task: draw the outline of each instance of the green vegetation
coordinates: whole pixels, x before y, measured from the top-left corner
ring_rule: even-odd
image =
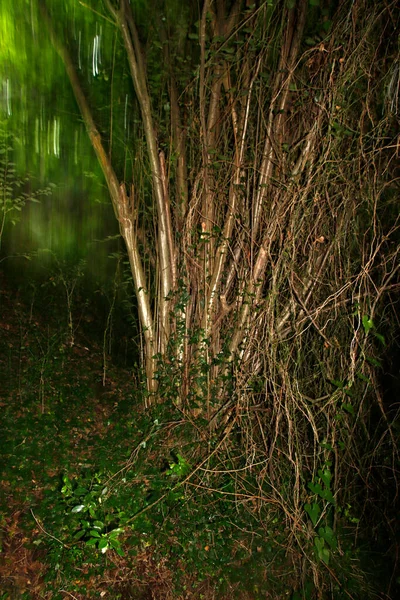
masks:
[[[252,599],[268,597],[302,599],[318,598],[322,590],[325,598],[371,598],[388,584],[391,562],[375,555],[376,547],[364,532],[372,525],[355,496],[354,505],[342,504],[335,495],[333,484],[340,454],[346,454],[346,420],[356,418],[350,407],[367,388],[351,389],[343,381],[332,382],[332,396],[337,407],[338,445],[322,442],[317,452],[321,462],[311,481],[304,472],[300,476],[304,504],[292,538],[293,515],[285,507],[284,495],[291,482],[265,475],[266,462],[249,462],[243,451],[245,433],[239,421],[229,420],[223,432],[213,432],[202,426],[202,419],[185,418],[180,407],[167,402],[144,409],[143,392],[132,380],[130,369],[114,366],[119,356],[108,356],[104,385],[102,335],[88,339],[84,324],[87,303],[76,303],[72,320],[83,324],[75,329],[74,344],[70,343],[68,308],[62,281],[31,296],[19,297],[3,283],[2,301],[1,373],[2,385],[0,450],[3,457],[1,481],[2,598],[63,598],[66,591],[78,598],[97,597],[105,591],[110,598],[172,598],[242,597]],[[305,562],[301,573],[296,567],[299,548],[314,571]],[[382,535],[386,524],[375,522],[376,535]],[[331,573],[335,575],[329,591],[324,587]],[[43,307],[47,301],[50,320],[43,318]],[[279,487],[279,503],[273,493],[275,485]],[[102,324],[107,327],[107,315],[103,314]],[[371,385],[360,378],[361,386]],[[76,293],[82,294],[78,283]]]
[[[185,600],[397,598],[399,588],[396,572],[399,543],[399,417],[397,372],[400,223],[398,211],[399,17],[394,1],[261,0],[137,1],[18,0],[0,5],[1,124],[5,133],[0,142],[0,214],[1,266],[0,327],[1,509],[0,598]]]

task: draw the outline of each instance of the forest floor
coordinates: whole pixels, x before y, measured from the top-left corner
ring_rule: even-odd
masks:
[[[301,566],[307,560],[293,542],[290,531],[274,506],[267,525],[255,501],[239,501],[233,478],[218,466],[198,470],[199,457],[214,456],[218,443],[203,433],[207,428],[198,420],[191,420],[169,401],[146,410],[144,396],[139,387],[137,366],[128,364],[127,352],[110,352],[103,326],[96,327],[96,320],[111,325],[107,314],[101,321],[90,302],[77,302],[74,314],[67,312],[63,298],[50,293],[41,297],[14,289],[0,275],[0,600],[43,600],[102,598],[109,600],[222,600],[236,598],[246,600],[288,599],[293,600],[390,598],[375,592],[359,571],[361,553],[351,540],[341,553],[339,564],[321,567],[333,584],[320,583],[320,589]],[[373,574],[373,559],[368,548],[366,567]],[[115,347],[123,346],[114,332]],[[234,451],[234,446],[227,445],[227,457]],[[69,324],[71,317],[73,325],[73,340]]]
[[[144,402],[133,376],[133,369],[115,364],[109,356],[104,366],[105,354],[100,335],[91,336],[84,315],[70,342],[66,316],[57,311],[54,299],[48,304],[30,301],[15,291],[2,278],[0,304],[0,451],[1,455],[0,510],[0,599],[41,599],[76,598],[137,599],[286,598],[292,594],[298,579],[283,549],[250,533],[250,544],[242,534],[241,516],[237,514],[237,524],[223,515],[212,494],[203,495],[195,489],[183,491],[179,483],[190,468],[189,459],[193,446],[193,433],[182,433],[186,425],[177,411],[154,418],[154,412],[144,410]],[[275,566],[268,569],[268,582],[265,566],[273,561]],[[195,494],[202,500],[196,505]]]

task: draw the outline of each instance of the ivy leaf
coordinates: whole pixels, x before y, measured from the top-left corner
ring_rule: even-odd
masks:
[[[318,474],[321,479],[327,488],[330,488],[331,478],[332,480],[332,475],[329,469],[323,469],[325,470],[319,469],[318,472]]]
[[[325,449],[331,451],[333,450],[333,448],[331,444],[327,442],[323,441],[324,442],[321,442],[320,446]]]
[[[322,498],[328,502],[333,505],[335,504],[335,500],[331,490],[323,490],[321,494],[320,494]]]
[[[311,506],[308,502],[304,507],[305,510],[309,516],[312,522],[314,527],[316,526],[321,510],[318,503],[313,503]]]
[[[320,537],[316,537],[314,541],[314,547],[317,555],[319,559],[323,562],[328,565],[329,563],[330,554],[329,549],[325,547],[325,543],[324,539]]]
[[[323,491],[322,487],[320,483],[316,483],[310,482],[308,484],[308,488],[314,493],[320,496],[322,496],[321,495]]]
[[[325,540],[332,549],[332,550],[336,550],[337,548],[337,539],[332,528],[328,525],[324,527],[320,527],[318,530],[319,536]]]

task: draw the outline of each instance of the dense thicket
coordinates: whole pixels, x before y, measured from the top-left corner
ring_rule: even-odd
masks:
[[[398,423],[394,399],[383,395],[378,372],[394,342],[398,288],[398,182],[399,58],[396,37],[399,24],[395,4],[359,0],[339,3],[314,0],[251,2],[221,0],[192,3],[167,2],[142,5],[122,0],[105,0],[104,6],[82,7],[39,2],[40,15],[64,64],[86,129],[103,172],[130,262],[143,341],[142,358],[148,405],[162,403],[175,407],[193,423],[200,439],[207,440],[191,460],[198,465],[187,479],[201,489],[216,488],[229,476],[228,498],[243,506],[266,528],[278,518],[283,519],[299,568],[306,556],[317,588],[323,590],[320,566],[344,558],[337,535],[368,512],[365,524],[395,536],[390,498],[397,497]],[[70,37],[65,35],[65,21],[72,23]],[[81,27],[79,20],[86,10],[90,16]]]

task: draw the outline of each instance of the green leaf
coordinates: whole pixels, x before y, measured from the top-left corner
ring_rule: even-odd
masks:
[[[108,533],[108,537],[111,541],[112,538],[116,539],[122,532],[123,534],[124,529],[120,527],[113,529],[112,531]]]
[[[316,537],[314,540],[314,547],[318,558],[323,562],[328,565],[329,563],[330,554],[329,549],[325,547],[325,543],[324,539],[320,537]]]
[[[374,335],[382,345],[386,347],[386,344],[384,336],[379,333],[378,334],[375,330],[373,333]]]
[[[327,468],[323,470],[321,469],[318,470],[318,474],[327,488],[330,488],[331,478],[332,480],[332,475],[329,469],[328,470]]]
[[[373,366],[377,367],[378,368],[382,368],[382,363],[378,360],[373,357],[367,356],[366,358],[367,362],[368,362]]]
[[[94,537],[90,538],[90,539],[86,541],[86,545],[89,546],[96,546],[98,542],[99,541],[95,538]]]
[[[169,469],[166,474],[175,477],[180,477],[184,476],[189,473],[191,469],[190,465],[182,455],[178,454],[176,456],[176,462],[169,464]]]
[[[330,491],[332,490],[323,490],[321,494],[320,493],[321,498],[334,505],[335,504],[335,500],[332,492]]]
[[[90,536],[93,538],[99,538],[101,537],[98,531],[96,530],[90,530]]]
[[[321,512],[321,511],[320,507],[318,503],[313,503],[311,506],[308,502],[304,507],[305,510],[309,516],[312,522],[314,527],[315,527],[318,521],[319,516]]]
[[[361,373],[357,373],[357,377],[362,381],[367,382],[365,383],[370,383],[370,379],[368,377]]]
[[[374,324],[372,320],[366,315],[365,314],[362,318],[362,322],[364,329],[365,333],[367,334],[370,330],[374,328]]]
[[[109,545],[108,542],[107,538],[103,538],[99,540],[98,547],[102,552],[103,554],[107,550]]]
[[[328,525],[324,527],[320,527],[318,530],[319,536],[325,540],[332,549],[332,550],[336,550],[337,548],[337,539],[332,528]]]
[[[321,442],[320,446],[325,449],[331,451],[333,450],[333,448],[331,444],[327,442],[323,441],[325,442]]]
[[[116,551],[118,555],[122,557],[126,555],[125,554],[123,550],[119,541],[114,539],[110,539],[110,546]]]
[[[83,504],[79,504],[81,505],[76,505],[76,506],[72,508],[71,513],[78,513],[85,509],[85,505]]]
[[[310,37],[306,37],[305,39],[305,43],[309,46],[315,46],[316,42],[316,40],[314,38]]]
[[[323,491],[322,487],[320,483],[309,482],[308,485],[308,487],[313,493],[319,495],[320,497]]]
[[[348,403],[343,403],[342,405],[342,409],[349,413],[350,415],[354,416],[354,408],[352,404]]]
[[[330,381],[333,385],[339,389],[343,389],[345,384],[345,382],[344,381],[332,379]]]

